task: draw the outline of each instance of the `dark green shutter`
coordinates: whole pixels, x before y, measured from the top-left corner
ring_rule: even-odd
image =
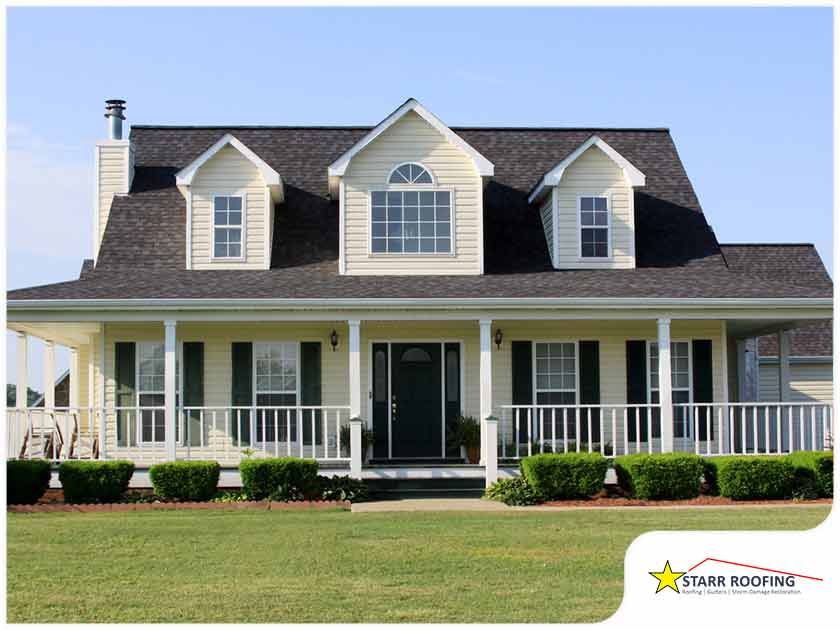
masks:
[[[693,340],[692,346],[693,403],[713,403],[712,340]],[[707,440],[706,431],[706,421],[709,408],[698,409],[696,420],[699,424],[699,439],[703,441]],[[711,435],[707,439],[714,439],[714,414],[709,419],[710,431]]]
[[[514,405],[528,405],[533,404],[533,384],[532,341],[512,341],[511,346],[512,378],[512,401]]]
[[[134,342],[117,342],[115,346],[115,377],[116,383],[115,402],[117,407],[135,407],[136,403],[136,347]],[[119,446],[129,446],[135,443],[128,420],[129,416],[136,422],[133,412],[117,412],[117,442]]]
[[[300,346],[301,362],[301,406],[320,406],[322,402],[321,393],[322,380],[321,375],[321,342],[302,342]],[[315,444],[323,444],[323,420],[321,411],[305,411],[302,415],[304,444],[312,445],[312,427],[313,415],[315,422]]]
[[[580,405],[600,405],[600,380],[599,341],[579,341],[580,398]],[[592,420],[592,438],[593,444],[600,443],[600,409],[592,409],[582,412],[582,419],[585,425],[584,432],[581,437],[588,439],[588,413]]]
[[[252,342],[233,342],[231,350],[232,364],[232,407],[249,407],[253,405],[253,353]],[[241,412],[241,423],[242,429],[241,442],[243,446],[250,445],[250,412],[243,411],[239,412],[235,411],[231,412],[231,431],[237,447],[240,443],[239,428],[240,422],[238,422]]]
[[[646,341],[628,340],[626,344],[626,369],[627,403],[631,405],[647,403],[647,374]],[[628,414],[628,442],[636,442],[636,422],[637,414],[636,410],[631,409]],[[647,413],[641,409],[638,413],[640,429],[640,441],[647,442]]]
[[[183,407],[204,407],[204,342],[183,342]],[[201,444],[201,411],[190,411],[188,421],[186,437],[178,436],[179,441],[189,442],[190,446],[197,446]]]

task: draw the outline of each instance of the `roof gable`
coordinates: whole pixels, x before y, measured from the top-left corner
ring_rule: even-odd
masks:
[[[617,151],[597,135],[593,135],[571,153],[547,173],[529,196],[529,204],[541,197],[546,188],[559,184],[566,169],[589,149],[594,146],[598,148],[622,170],[629,184],[634,187],[644,186],[646,179],[643,173]]]
[[[258,169],[265,183],[272,191],[272,195],[278,202],[283,200],[283,183],[279,173],[243,143],[230,133],[227,133],[188,165],[176,173],[175,177],[178,188],[190,186],[194,178],[201,167],[224,148],[229,145],[235,149]]]
[[[352,158],[373,142],[379,136],[409,112],[413,111],[422,118],[441,134],[447,141],[463,150],[470,158],[481,176],[492,176],[494,172],[494,165],[486,158],[433,114],[421,105],[416,99],[410,98],[402,105],[359,140],[328,167],[328,175],[331,179],[343,176]]]

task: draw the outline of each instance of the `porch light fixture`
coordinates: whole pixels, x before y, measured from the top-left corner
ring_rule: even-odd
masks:
[[[501,330],[497,328],[496,332],[495,333],[494,340],[497,346],[497,350],[498,348],[499,350],[502,343],[503,338],[503,334]]]
[[[334,353],[338,344],[338,335],[335,329],[334,328],[330,334],[329,339],[332,349]]]

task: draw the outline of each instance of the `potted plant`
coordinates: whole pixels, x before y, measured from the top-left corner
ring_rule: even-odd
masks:
[[[375,442],[375,434],[372,430],[363,425],[361,432],[362,454],[362,463],[364,464],[368,461],[369,453],[373,447]],[[340,435],[340,439],[343,456],[350,457],[350,425],[341,426]]]
[[[480,459],[480,453],[481,431],[479,423],[474,417],[461,415],[457,417],[452,424],[448,433],[447,441],[450,448],[461,448],[466,455],[467,462],[471,464],[477,464]]]

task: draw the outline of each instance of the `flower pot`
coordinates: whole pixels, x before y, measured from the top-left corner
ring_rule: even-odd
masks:
[[[466,447],[467,460],[469,464],[478,464],[480,460],[480,447]]]

